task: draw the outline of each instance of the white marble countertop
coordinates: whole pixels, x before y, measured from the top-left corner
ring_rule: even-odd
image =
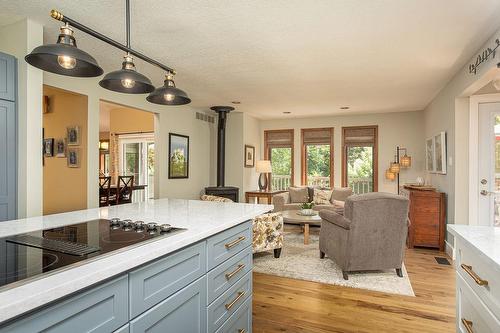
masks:
[[[473,249],[477,251],[479,255],[480,255],[490,262],[491,265],[495,265],[499,271],[500,269],[500,227],[474,226],[449,224],[447,227],[448,231],[455,236],[471,245]]]
[[[85,210],[59,214],[9,221],[0,223],[0,238],[17,234],[69,225],[94,219],[118,217],[149,222],[167,223],[174,226],[188,228],[184,232],[133,247],[129,250],[106,254],[100,258],[78,263],[68,268],[18,283],[14,283],[0,288],[0,323],[94,284],[130,270],[145,263],[211,236],[261,214],[272,210],[274,206],[266,205],[211,202],[192,200],[169,199],[159,199],[146,202]]]

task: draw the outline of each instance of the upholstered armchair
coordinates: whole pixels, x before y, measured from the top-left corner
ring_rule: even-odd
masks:
[[[283,233],[284,227],[282,213],[268,213],[257,216],[253,220],[253,253],[274,250],[274,258],[279,258],[281,253],[281,249],[283,245]]]
[[[330,210],[323,210],[319,213],[322,219],[319,244],[320,257],[324,258],[325,254],[339,265],[342,270],[344,280],[348,280],[348,272],[355,271],[361,271],[395,269],[398,276],[402,277],[402,266],[404,255],[406,238],[408,229],[408,213],[409,201],[404,197],[388,193],[370,193],[346,198],[344,216],[338,214]]]

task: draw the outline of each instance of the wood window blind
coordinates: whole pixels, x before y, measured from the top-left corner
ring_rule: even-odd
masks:
[[[374,147],[376,144],[376,128],[344,128],[344,145],[353,147],[355,146],[359,146]]]
[[[279,147],[288,147],[293,146],[293,130],[278,130],[274,131],[267,131],[265,132],[266,140],[266,145],[268,146]]]
[[[302,136],[303,134],[303,144],[331,144],[332,137],[333,133],[333,129],[331,128],[323,128],[319,129],[303,129]]]

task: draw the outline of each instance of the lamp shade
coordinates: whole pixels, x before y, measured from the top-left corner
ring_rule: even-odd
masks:
[[[385,178],[392,181],[393,180],[396,178],[396,174],[390,171],[392,170],[388,169],[387,169],[385,173]]]
[[[156,89],[147,96],[147,101],[157,104],[166,105],[181,105],[188,104],[192,101],[183,90],[176,88],[173,79],[173,74],[167,74],[165,81],[163,86]]]
[[[270,160],[258,160],[260,161],[256,161],[256,172],[259,173],[271,173],[272,171],[271,164]]]
[[[389,169],[392,173],[396,173],[395,174],[400,172],[400,164],[396,162],[392,162],[390,165],[390,169]]]
[[[404,168],[408,168],[411,167],[411,157],[405,154],[405,155],[400,158],[400,166]]]
[[[57,74],[76,77],[95,77],[103,74],[102,68],[98,65],[96,60],[89,54],[82,50],[77,48],[75,39],[72,30],[68,25],[61,28],[61,33],[56,44],[50,44],[38,46],[29,54],[24,59],[33,66],[46,71]]]

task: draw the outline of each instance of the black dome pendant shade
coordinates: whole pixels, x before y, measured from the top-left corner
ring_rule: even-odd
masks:
[[[99,66],[94,58],[83,50],[77,48],[75,39],[73,36],[73,29],[67,24],[60,28],[61,32],[59,36],[56,44],[51,44],[38,46],[29,54],[24,58],[28,63],[40,69],[57,74],[76,77],[96,77],[103,74],[103,69]]]
[[[175,83],[173,80],[173,73],[168,73],[164,82],[163,86],[156,89],[146,98],[149,102],[157,104],[166,105],[181,105],[190,104],[191,100],[184,91],[175,87]]]
[[[139,94],[150,93],[155,89],[150,80],[145,76],[137,72],[136,72],[132,57],[128,54],[124,57],[124,61],[122,64],[122,69],[108,73],[104,77],[99,83],[100,86],[106,89],[117,92],[133,94]]]

